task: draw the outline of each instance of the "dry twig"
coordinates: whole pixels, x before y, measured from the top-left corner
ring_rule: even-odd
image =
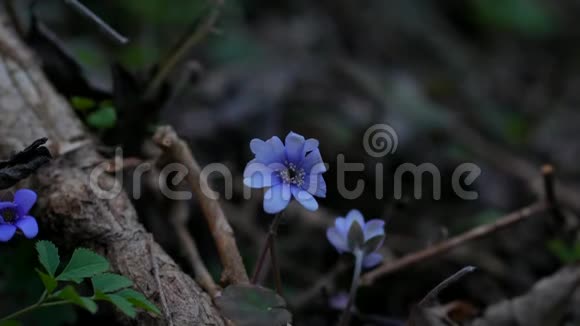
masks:
[[[170,158],[174,161],[185,165],[188,170],[188,181],[199,201],[203,212],[211,233],[214,239],[224,270],[222,276],[222,281],[234,284],[248,283],[249,279],[237,246],[232,229],[228,222],[218,201],[205,195],[204,190],[210,189],[207,180],[200,178],[201,170],[186,142],[179,138],[173,129],[168,126],[158,128],[153,138],[156,144],[161,147]]]
[[[200,255],[196,244],[191,234],[187,229],[187,222],[189,218],[189,211],[187,202],[183,201],[178,201],[173,203],[173,207],[169,217],[171,223],[177,236],[181,248],[185,254],[186,258],[190,264],[195,276],[195,280],[199,283],[201,287],[209,293],[212,298],[214,298],[220,293],[221,289],[215,282],[208,270]]]
[[[544,201],[538,201],[538,202],[511,213],[503,217],[492,223],[480,226],[464,233],[456,236],[420,251],[406,255],[394,261],[385,262],[377,268],[363,275],[361,279],[361,285],[372,285],[376,279],[431,258],[435,257],[448,252],[453,249],[470,241],[484,237],[504,228],[508,227],[546,210],[550,206]]]

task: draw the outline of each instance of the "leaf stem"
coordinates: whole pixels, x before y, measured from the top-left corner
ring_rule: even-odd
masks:
[[[69,303],[65,300],[49,302],[44,302],[47,300],[48,292],[45,290],[40,297],[38,301],[34,304],[24,308],[5,317],[0,319],[0,321],[4,321],[11,320],[22,315],[30,312],[39,308],[60,305]]]
[[[263,247],[254,271],[251,281],[252,284],[256,284],[258,280],[261,271],[264,265],[265,259],[269,249],[271,252],[272,267],[278,292],[281,296],[282,290],[279,268],[277,258],[275,251],[275,238],[277,234],[277,230],[280,223],[282,217],[282,213],[278,213],[274,218],[270,227],[267,237],[266,241]]]
[[[355,264],[355,268],[353,274],[352,282],[347,305],[342,315],[338,324],[340,326],[348,326],[351,318],[352,308],[356,297],[357,290],[359,285],[360,277],[362,269],[362,265],[364,256],[364,252],[362,250],[358,250],[354,252],[356,260]]]
[[[280,296],[283,296],[281,277],[280,272],[277,255],[275,234],[271,239],[270,248],[271,260],[272,270],[274,277],[276,287],[277,291]]]

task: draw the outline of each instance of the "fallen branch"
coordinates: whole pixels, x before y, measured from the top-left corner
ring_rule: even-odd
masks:
[[[138,290],[159,307],[164,307],[162,301],[166,302],[167,314],[175,325],[224,325],[224,321],[210,299],[188,275],[184,273],[159,245],[151,240],[150,235],[138,221],[138,215],[124,191],[109,199],[100,198],[94,188],[88,184],[93,167],[103,162],[103,158],[98,155],[95,145],[73,111],[61,97],[57,95],[36,64],[25,59],[32,57],[10,28],[4,13],[0,10],[0,92],[2,99],[0,106],[0,157],[9,157],[12,153],[20,151],[36,140],[48,135],[55,158],[30,179],[32,188],[40,195],[37,207],[41,235],[59,235],[54,240],[70,249],[76,246],[87,246],[106,256],[115,272],[121,273],[133,280]],[[170,321],[163,317],[140,313],[134,323],[140,325],[166,325]],[[115,183],[114,179],[104,174],[97,181],[106,190]],[[73,149],[70,144],[84,144]],[[129,323],[124,318],[120,322]],[[14,50],[5,52],[7,48]]]
[[[394,261],[387,261],[377,268],[363,275],[361,279],[361,285],[371,285],[379,278],[426,260],[448,252],[467,242],[478,239],[515,224],[539,213],[546,211],[549,207],[546,201],[542,200],[505,216],[492,223],[480,226],[464,233],[417,252],[406,255]]]
[[[226,218],[218,201],[206,196],[203,190],[210,188],[206,180],[200,178],[201,170],[190,149],[186,142],[179,138],[173,129],[168,126],[164,126],[157,129],[153,139],[158,146],[163,149],[165,153],[172,161],[181,163],[187,167],[188,172],[187,177],[194,194],[196,195],[200,203],[203,213],[215,242],[219,255],[224,268],[222,275],[222,282],[234,284],[249,283],[249,279],[235,240],[233,231]]]

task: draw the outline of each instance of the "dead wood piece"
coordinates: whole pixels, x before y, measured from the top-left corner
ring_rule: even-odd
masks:
[[[580,284],[580,268],[576,266],[564,268],[555,274],[540,281],[527,293],[522,296],[506,301],[498,303],[487,308],[482,317],[473,322],[471,326],[553,326],[562,325],[562,319],[573,294]]]
[[[185,274],[157,243],[150,243],[149,235],[140,223],[131,202],[124,192],[110,199],[99,198],[89,183],[91,168],[102,161],[89,135],[66,102],[56,93],[36,64],[26,64],[29,53],[6,23],[6,18],[0,10],[0,47],[0,157],[7,158],[42,137],[48,137],[57,149],[81,141],[85,144],[58,157],[39,171],[29,186],[39,193],[39,202],[36,208],[42,234],[48,235],[48,229],[59,235],[56,241],[70,248],[79,245],[87,246],[105,255],[110,262],[114,270],[132,279],[138,290],[142,292],[159,307],[162,307],[159,291],[162,287],[171,319],[175,325],[224,325],[224,321],[210,299],[189,276]],[[167,319],[141,313],[134,322],[139,325],[167,325]],[[112,186],[113,179],[105,175],[99,180],[103,185]],[[3,50],[8,47],[13,50],[7,53]]]

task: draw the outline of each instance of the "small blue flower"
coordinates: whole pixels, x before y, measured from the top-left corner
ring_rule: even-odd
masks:
[[[244,185],[253,188],[269,188],[264,197],[264,209],[267,213],[274,214],[284,210],[288,205],[292,196],[308,210],[313,211],[318,210],[318,204],[314,196],[324,198],[326,194],[326,185],[321,173],[327,172],[318,148],[319,142],[315,139],[306,139],[302,136],[290,131],[285,140],[285,144],[276,136],[266,141],[254,138],[250,143],[251,150],[255,155],[255,159],[249,162],[244,171]]]
[[[347,252],[355,254],[364,254],[363,267],[370,268],[376,266],[382,261],[382,256],[376,252],[383,244],[385,237],[384,227],[385,223],[383,220],[375,219],[369,221],[365,223],[364,219],[360,211],[356,210],[351,210],[346,217],[338,217],[335,221],[335,225],[327,229],[327,237],[329,241],[337,250],[341,254]]]
[[[38,233],[38,225],[34,217],[28,215],[29,211],[35,204],[37,199],[37,195],[34,191],[26,189],[21,189],[15,193],[13,202],[0,202],[0,242],[6,242],[12,239],[18,229],[28,238],[34,238]]]

